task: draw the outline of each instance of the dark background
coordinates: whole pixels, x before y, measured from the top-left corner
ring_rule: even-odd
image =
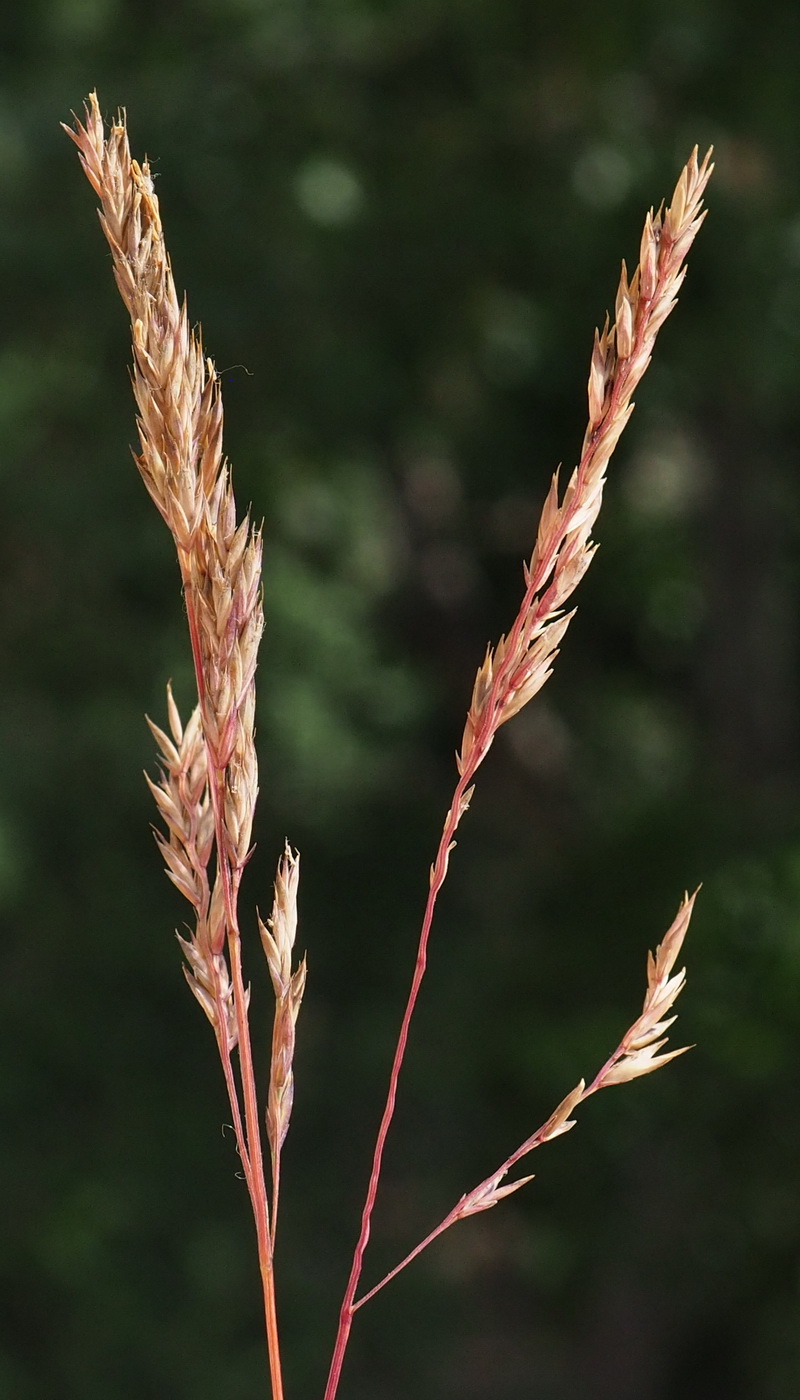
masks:
[[[161,721],[168,676],[185,705],[192,688],[172,545],[135,474],[127,328],[87,184],[59,124],[96,84],[105,115],[127,106],[134,152],[152,156],[176,278],[224,376],[228,439],[240,501],[265,520],[267,629],[258,680],[262,795],[243,907],[265,906],[284,835],[303,850],[302,938],[311,971],[299,1028],[296,1110],[286,1147],[279,1252],[280,1299],[289,1400],[320,1397],[399,1013],[474,672],[487,644],[511,622],[549,474],[579,451],[592,329],[613,301],[621,256],[635,263],[644,212],[669,192],[693,144],[715,144],[717,168],[682,302],[663,334],[609,482],[593,566],[553,681],[494,745],[451,867],[389,1150],[366,1281],[373,1281],[544,1118],[581,1074],[593,1074],[641,1006],[646,951],[666,930],[683,890],[702,880],[677,1035],[698,1049],[659,1075],[594,1099],[573,1134],[536,1155],[537,1181],[497,1209],[458,1227],[357,1318],[340,1400],[787,1400],[800,1394],[800,825],[798,693],[800,338],[800,14],[795,3],[480,0],[32,0],[4,9],[0,73],[0,439],[1,447],[0,976],[0,1395],[15,1400],[254,1400],[268,1391],[254,1245],[210,1029],[184,986],[173,932],[186,910],[159,870],[142,768],[154,769],[144,710]],[[247,919],[254,1034],[263,1067],[271,1031],[266,969]]]

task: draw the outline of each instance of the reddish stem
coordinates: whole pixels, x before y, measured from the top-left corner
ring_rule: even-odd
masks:
[[[614,422],[630,378],[631,366],[642,346],[652,306],[657,303],[667,280],[672,241],[662,234],[656,287],[651,298],[642,298],[638,308],[631,354],[618,363],[601,419],[591,433],[581,454],[571,504],[560,516],[552,537],[528,580],[525,595],[507,641],[503,660],[496,670],[468,761],[457,785],[434,864],[411,987],[402,1021],[390,1075],[386,1102],[375,1145],[367,1193],[361,1219],[361,1227],[342,1304],[324,1400],[335,1400],[355,1311],[453,1221],[448,1217],[390,1276],[356,1303],[356,1298],[378,1187],[386,1139],[394,1112],[399,1077],[406,1049],[410,1024],[426,968],[428,942],[438,895],[446,878],[449,850],[461,818],[463,796],[493,741],[518,660],[517,649],[525,633],[531,637],[538,622],[550,613],[554,600],[558,559],[575,513],[581,503],[581,489],[606,428]],[[555,577],[544,593],[536,597],[552,570]],[[507,1167],[513,1165],[524,1154],[522,1150],[510,1158]],[[587,1092],[596,1092],[603,1071]]]
[[[263,1289],[267,1338],[272,1386],[273,1400],[283,1400],[283,1390],[275,1295],[271,1235],[259,1122],[259,1115],[248,1023],[246,996],[242,977],[240,936],[237,929],[231,929],[228,942],[238,1031],[238,1043],[251,1171],[250,1193],[256,1228],[259,1260]]]
[[[526,622],[546,615],[550,606],[552,584],[534,607],[534,596],[549,572],[566,535],[579,494],[576,489],[573,505],[565,514],[555,538],[528,584],[522,606],[514,623],[504,659],[494,675],[490,692],[467,766],[459,779],[439,844],[433,869],[412,982],[401,1025],[391,1071],[387,1098],[376,1141],[366,1198],[362,1213],[361,1228],[340,1312],[339,1322],[324,1400],[335,1400],[354,1313],[365,1299],[355,1303],[377,1192],[385,1144],[394,1111],[399,1077],[405,1054],[410,1024],[426,968],[428,943],[438,895],[446,877],[449,851],[462,815],[462,799],[490,746],[497,728],[502,701],[508,688],[509,673],[516,662],[515,645]],[[579,466],[579,477],[589,463],[587,453]]]
[[[385,1144],[394,1111],[399,1077],[405,1053],[411,1021],[426,968],[428,942],[438,895],[446,876],[449,849],[459,822],[461,801],[475,768],[459,778],[448,818],[441,836],[431,879],[412,982],[401,1025],[389,1080],[388,1094],[375,1145],[371,1172],[361,1222],[361,1228],[340,1313],[339,1323],[324,1400],[333,1400],[337,1390],[355,1309],[354,1302],[370,1232],[371,1218],[376,1199]]]
[[[258,1253],[263,1292],[266,1330],[273,1400],[284,1400],[275,1294],[269,1207],[265,1180],[258,1105],[248,1021],[247,1000],[241,965],[241,943],[237,916],[238,873],[232,870],[225,840],[224,807],[224,772],[206,738],[206,749],[209,772],[209,788],[213,810],[218,871],[223,889],[227,938],[237,1031],[237,1038],[246,1131],[246,1149],[243,1160],[256,1229]],[[179,558],[186,602],[189,629],[201,714],[205,711],[207,699],[202,653],[187,558],[179,548]],[[229,1054],[224,1054],[221,1036],[218,1041],[241,1154],[243,1138],[241,1118]]]

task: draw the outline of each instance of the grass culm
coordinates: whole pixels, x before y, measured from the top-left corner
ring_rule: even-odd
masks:
[[[69,132],[97,198],[119,292],[130,316],[139,443],[135,460],[145,485],[175,542],[197,688],[197,707],[184,720],[168,686],[165,728],[151,722],[161,770],[149,784],[164,828],[157,837],[168,875],[192,908],[189,936],[180,938],[186,981],[211,1024],[228,1094],[237,1147],[255,1224],[273,1400],[284,1400],[273,1263],[281,1184],[281,1151],[292,1118],[294,1034],[306,982],[306,962],[295,958],[300,857],[288,844],[278,859],[271,916],[257,925],[275,1000],[269,1084],[263,1100],[257,1092],[249,1023],[249,993],[243,972],[239,898],[243,872],[250,856],[259,776],[254,738],[256,665],[262,630],[262,534],[247,514],[238,520],[229,465],[223,454],[220,380],[177,293],[150,171],[131,156],[124,116],[106,131],[94,93]],[[592,539],[609,462],[633,410],[633,396],[648,366],[659,330],[676,304],[690,248],[703,220],[702,199],[713,166],[694,152],[681,173],[669,205],[646,216],[635,273],[622,269],[613,318],[595,335],[588,380],[588,420],[579,462],[562,490],[556,472],[544,503],[531,558],[523,567],[523,599],[509,630],[487,653],[476,674],[458,755],[453,794],[431,870],[426,908],[369,1173],[362,1216],[339,1317],[324,1400],[336,1397],[353,1321],[360,1308],[446,1230],[523,1187],[532,1177],[508,1175],[538,1147],[573,1128],[579,1106],[601,1089],[648,1074],[684,1051],[664,1048],[685,973],[675,970],[696,897],[684,896],[671,927],[647,963],[643,1009],[593,1079],[581,1079],[540,1127],[477,1185],[463,1195],[438,1225],[370,1291],[358,1292],[412,1018],[425,974],[428,943],[457,832],[474,796],[477,775],[500,728],[529,703],[547,681],[574,612],[566,609],[596,550]]]

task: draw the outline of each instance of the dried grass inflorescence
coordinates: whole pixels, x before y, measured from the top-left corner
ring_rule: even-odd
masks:
[[[214,364],[204,356],[199,334],[190,327],[186,302],[180,305],[166,249],[157,200],[147,161],[141,166],[131,158],[125,124],[117,121],[106,138],[95,95],[91,95],[84,123],[71,132],[90,183],[101,201],[100,222],[111,250],[116,282],[131,319],[134,358],[133,375],[141,449],[135,459],[145,485],[174,537],[187,604],[212,805],[218,819],[217,884],[199,954],[221,952],[229,924],[235,924],[235,898],[248,856],[257,791],[257,766],[254,743],[254,677],[263,622],[261,602],[261,537],[247,516],[238,524],[229,467],[222,454],[222,401]]]
[[[273,1256],[282,1152],[292,1109],[295,1026],[306,982],[305,960],[293,968],[300,856],[287,845],[278,865],[271,916],[258,923],[275,999],[266,1125],[272,1165],[271,1201],[266,1187],[238,919],[239,886],[249,854],[258,780],[254,736],[256,658],[263,625],[261,598],[261,536],[247,517],[237,522],[229,466],[222,454],[222,406],[217,375],[177,296],[148,165],[133,161],[122,116],[106,134],[94,93],[70,134],[101,205],[100,220],[111,250],[117,284],[131,318],[140,451],[135,458],[144,483],[174,537],[185,598],[199,703],[184,726],[168,686],[168,733],[150,722],[160,752],[161,776],[149,784],[167,831],[156,835],[169,877],[194,909],[194,929],[182,942],[187,981],[214,1029],[256,1225],[274,1400],[284,1397],[275,1305]],[[703,219],[702,197],[711,172],[710,152],[699,165],[695,149],[678,182],[669,208],[647,215],[638,266],[630,280],[623,263],[613,322],[595,334],[588,384],[589,419],[578,464],[561,496],[556,472],[545,501],[531,559],[524,567],[525,592],[512,628],[487,654],[476,676],[457,762],[458,778],[433,865],[411,987],[401,1024],[350,1274],[343,1300],[324,1400],[335,1400],[354,1313],[449,1226],[492,1207],[533,1178],[505,1179],[523,1157],[574,1127],[576,1108],[601,1089],[648,1074],[684,1051],[663,1049],[686,973],[674,971],[696,898],[686,896],[668,933],[647,965],[647,991],[641,1013],[588,1087],[582,1079],[548,1118],[498,1169],[460,1199],[438,1226],[368,1293],[356,1297],[413,1012],[425,972],[430,931],[457,830],[473,796],[475,776],[500,727],[521,710],[546,682],[572,615],[565,607],[596,552],[590,536],[600,508],[607,465],[633,410],[633,395],[648,365],[658,331],[673,308],[685,274],[684,261]]]
[[[589,417],[579,462],[560,501],[558,472],[554,475],[541,515],[531,561],[524,567],[525,595],[511,630],[487,655],[477,675],[458,759],[459,773],[469,781],[486,755],[498,728],[521,710],[548,680],[559,646],[574,614],[562,611],[592,561],[595,551],[590,535],[601,506],[606,469],[633,410],[632,396],[649,365],[657,334],[675,305],[686,272],[683,262],[703,221],[702,197],[712,170],[709,153],[699,166],[696,149],[681,175],[668,210],[648,213],[641,240],[640,263],[629,283],[624,261],[616,301],[616,322],[595,333],[588,384]]]
[[[171,737],[151,723],[161,753],[162,779],[150,786],[169,834],[157,838],[171,879],[193,907],[196,922],[189,939],[181,939],[188,983],[214,1028],[230,1100],[239,1151],[256,1221],[274,1397],[282,1397],[272,1261],[277,1199],[273,1200],[272,1221],[264,1177],[258,1108],[248,1024],[249,995],[242,976],[238,900],[242,874],[249,858],[258,781],[254,736],[256,663],[263,624],[261,593],[261,535],[247,516],[237,521],[230,469],[222,451],[222,403],[217,373],[178,298],[149,167],[132,159],[124,119],[121,115],[106,134],[95,94],[90,94],[83,121],[65,129],[76,144],[86,174],[101,203],[100,221],[111,251],[116,282],[131,319],[134,387],[141,450],[135,459],[145,485],[174,538],[184,592],[199,702],[184,730],[170,690],[167,697]],[[291,1048],[305,974],[304,965],[283,994],[276,983],[276,1057],[273,1061],[268,1116],[276,1187],[278,1158],[291,1110]],[[277,881],[289,878],[296,909],[297,865],[289,860],[290,878],[282,860]],[[238,1051],[240,1086],[236,1084],[231,1055]]]
[[[356,1301],[382,1165],[383,1152],[393,1114],[410,1025],[426,968],[428,943],[438,896],[445,881],[458,827],[474,794],[474,779],[500,727],[520,711],[548,680],[558,649],[573,615],[563,609],[595,556],[590,534],[600,509],[607,465],[633,410],[633,394],[649,363],[657,334],[674,307],[686,272],[682,264],[704,219],[702,197],[713,168],[709,152],[700,165],[696,148],[679,178],[669,208],[647,215],[640,245],[640,263],[630,281],[624,262],[616,302],[616,322],[595,333],[588,385],[589,417],[579,461],[561,499],[556,472],[544,504],[532,557],[524,567],[525,593],[512,627],[493,649],[490,645],[476,677],[459,752],[456,757],[458,779],[430,874],[430,885],[411,986],[400,1029],[383,1116],[379,1127],[361,1227],[342,1307],[325,1400],[334,1400],[354,1313],[383,1283]],[[464,1215],[490,1207],[500,1197],[488,1191],[476,1197],[472,1212],[464,1204],[429,1239]],[[409,1263],[426,1241],[404,1261]]]
[[[628,1030],[620,1043],[588,1086],[583,1078],[565,1097],[542,1126],[529,1136],[504,1163],[468,1193],[464,1194],[440,1223],[383,1279],[354,1303],[353,1312],[374,1296],[450,1226],[472,1215],[488,1210],[532,1180],[532,1174],[504,1183],[508,1173],[522,1159],[542,1145],[570,1131],[577,1122],[572,1116],[580,1105],[601,1089],[626,1082],[650,1073],[686,1052],[686,1046],[661,1054],[666,1041],[666,1032],[677,1017],[667,1015],[685,984],[685,969],[671,974],[688,929],[696,893],[684,896],[674,921],[655,953],[649,953],[647,963],[647,989],[641,1014]]]
[[[160,750],[162,770],[159,783],[144,776],[168,830],[168,836],[156,831],[156,839],[170,879],[195,909],[195,934],[190,940],[178,937],[187,961],[184,970],[189,986],[219,1037],[224,1026],[229,1052],[236,1048],[238,1032],[233,995],[225,956],[211,951],[210,925],[212,899],[208,871],[215,838],[214,818],[209,791],[207,754],[198,704],[184,730],[170,685],[166,694],[171,737],[151,721],[147,721]]]

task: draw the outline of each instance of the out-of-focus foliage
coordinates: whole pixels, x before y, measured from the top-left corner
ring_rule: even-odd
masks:
[[[536,1182],[509,1203],[456,1229],[358,1318],[342,1400],[793,1400],[800,1391],[800,1128],[800,851],[797,660],[800,397],[800,10],[788,1],[531,4],[529,0],[30,0],[5,11],[0,59],[1,467],[0,901],[3,913],[0,1396],[68,1400],[250,1400],[267,1389],[253,1245],[209,1030],[185,990],[171,930],[183,912],[158,869],[141,769],[153,762],[142,710],[162,719],[165,680],[190,698],[187,647],[169,542],[132,469],[127,332],[88,190],[59,124],[95,85],[106,113],[127,106],[134,150],[152,156],[178,282],[226,379],[227,437],[241,501],[265,518],[267,630],[260,673],[261,817],[247,892],[263,909],[284,835],[303,848],[302,935],[311,973],[299,1029],[296,1108],[284,1158],[281,1306],[291,1400],[320,1395],[395,1027],[472,678],[485,646],[513,617],[539,504],[556,461],[571,463],[582,438],[591,332],[614,293],[620,256],[634,262],[644,210],[668,192],[693,143],[716,145],[717,171],[682,302],[664,335],[612,474],[598,532],[602,545],[552,682],[494,747],[452,864],[389,1157],[368,1277],[392,1263],[604,1058],[640,1005],[646,951],[667,927],[683,889],[702,879],[681,1018],[696,1051],[652,1080],[601,1096],[571,1136],[539,1153]],[[256,1037],[269,1044],[267,977],[254,936],[247,948]]]

